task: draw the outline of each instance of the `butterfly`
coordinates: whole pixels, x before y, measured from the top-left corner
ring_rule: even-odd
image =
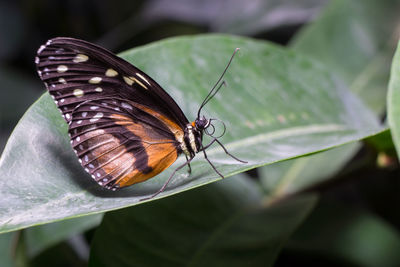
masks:
[[[215,130],[213,123],[214,119],[208,119],[201,115],[201,110],[220,89],[225,83],[222,79],[238,49],[236,49],[218,81],[205,98],[198,110],[196,119],[190,122],[172,97],[153,79],[133,65],[101,47],[83,40],[63,37],[51,39],[39,48],[35,60],[38,74],[46,87],[68,125],[68,130],[71,144],[83,168],[102,187],[113,190],[141,182],[151,178],[165,170],[183,153],[186,157],[186,162],[178,167],[160,189],[149,198],[156,196],[164,190],[176,172],[186,166],[191,173],[190,163],[197,153],[203,152],[205,158],[219,176],[224,177],[207,157],[206,149],[215,143],[219,144],[229,156],[241,162],[246,163],[230,154],[214,134]],[[203,146],[203,136],[204,132],[212,138],[209,144]]]

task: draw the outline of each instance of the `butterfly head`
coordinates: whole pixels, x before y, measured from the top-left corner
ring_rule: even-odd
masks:
[[[204,116],[200,117],[202,118],[197,118],[193,123],[192,121],[192,125],[198,132],[203,133],[203,132],[208,135],[214,138],[218,138],[222,137],[225,133],[226,129],[226,127],[223,121],[220,120],[215,118],[208,119]],[[222,124],[223,128],[223,130],[221,134],[217,136],[214,136],[216,129],[215,124],[214,126],[213,121],[217,121]]]
[[[211,121],[205,118],[205,116],[200,117],[202,118],[197,118],[193,123],[193,125],[196,129],[200,131],[204,131],[206,129],[210,126]]]

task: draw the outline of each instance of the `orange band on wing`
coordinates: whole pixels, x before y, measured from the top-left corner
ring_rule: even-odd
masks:
[[[142,173],[136,169],[119,179],[117,183],[121,187],[129,186],[130,185],[144,181],[160,173],[170,166],[174,162],[176,161],[178,155],[175,147],[171,144],[164,144],[152,145],[146,148],[146,152],[149,158],[149,165],[152,169],[152,171],[146,174]]]
[[[127,151],[126,153],[131,155],[133,159],[131,170],[117,180],[116,182],[121,187],[127,186],[144,181],[158,174],[170,166],[178,157],[178,151],[176,147],[176,140],[162,139],[151,135],[155,134],[150,131],[151,130],[145,128],[142,124],[133,122],[129,117],[118,114],[113,114],[112,119],[118,124],[125,127],[128,130],[141,139],[144,151],[139,152],[147,154],[148,161],[146,166],[142,166],[142,170],[148,167],[152,168],[150,172],[146,173],[141,172],[140,170],[133,167],[136,159],[139,155]],[[178,126],[171,121],[171,127]],[[165,118],[164,116],[160,115],[159,120],[161,116]],[[123,162],[119,163],[123,165]],[[106,173],[107,169],[105,169]]]
[[[142,105],[135,103],[129,103],[131,104],[145,112],[155,117],[165,124],[168,128],[174,135],[177,141],[178,140],[180,143],[184,141],[183,140],[184,133],[182,128],[177,124],[165,116],[143,105]]]

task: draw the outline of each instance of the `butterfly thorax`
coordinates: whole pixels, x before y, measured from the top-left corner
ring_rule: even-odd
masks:
[[[181,148],[185,155],[189,157],[189,158],[193,158],[197,152],[199,152],[202,140],[202,132],[198,130],[190,124],[188,124],[185,129],[184,132],[184,136],[183,141],[181,144]]]
[[[189,157],[189,158],[193,158],[197,152],[198,153],[200,151],[202,143],[203,132],[205,127],[203,126],[208,126],[208,121],[204,121],[203,119],[197,119],[194,122],[187,124],[184,130],[184,137],[181,143],[181,148],[185,155]]]

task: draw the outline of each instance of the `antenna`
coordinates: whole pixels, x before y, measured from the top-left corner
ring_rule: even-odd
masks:
[[[235,55],[240,49],[241,48],[236,48],[233,53],[230,59],[223,72],[217,81],[208,94],[203,101],[198,111],[197,118],[200,118],[200,114],[201,110],[215,95],[221,88],[224,84],[225,86],[225,82],[224,82],[218,87],[217,87],[220,82],[228,69]]]

